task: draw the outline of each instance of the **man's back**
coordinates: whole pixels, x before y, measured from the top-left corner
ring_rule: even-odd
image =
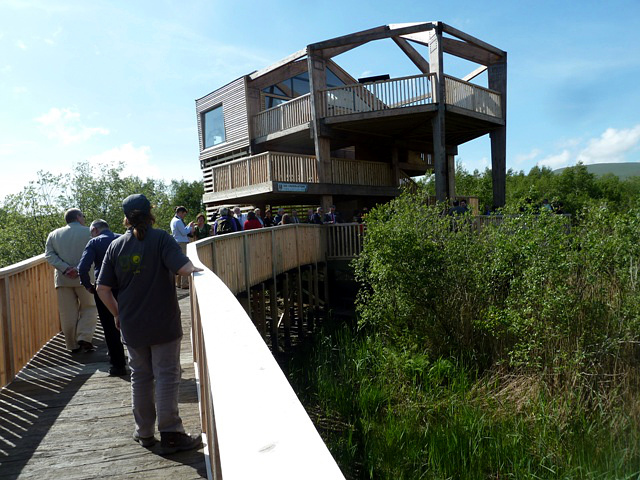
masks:
[[[79,280],[66,277],[62,274],[69,266],[76,267],[80,261],[84,248],[91,238],[89,227],[84,226],[77,222],[73,222],[51,232],[47,238],[45,252],[45,257],[50,264],[55,267],[55,285],[59,287],[62,286],[80,286]]]

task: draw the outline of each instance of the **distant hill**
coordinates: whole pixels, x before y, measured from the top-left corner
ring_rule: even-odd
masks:
[[[611,173],[617,176],[621,179],[625,179],[634,176],[640,176],[640,162],[627,162],[623,163],[602,163],[585,165],[590,173],[600,176]],[[566,168],[560,168],[553,171],[553,172],[559,174]]]

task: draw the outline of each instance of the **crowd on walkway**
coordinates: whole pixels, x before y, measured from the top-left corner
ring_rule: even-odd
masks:
[[[186,244],[190,241],[200,240],[206,237],[256,229],[295,224],[306,224],[327,225],[345,223],[342,217],[333,204],[325,214],[322,207],[308,209],[305,216],[300,217],[297,209],[293,208],[288,211],[283,208],[277,208],[274,216],[271,209],[267,208],[262,216],[261,208],[251,208],[244,211],[239,207],[223,207],[211,215],[208,223],[203,213],[199,213],[193,221],[188,223],[184,220],[187,215],[185,207],[176,207],[176,215],[171,223],[172,234],[180,244],[186,248]],[[368,212],[368,208],[354,212],[353,222],[362,223],[364,217]]]
[[[161,439],[161,453],[166,454],[200,447],[202,436],[186,434],[178,413],[178,388],[180,381],[180,343],[183,336],[176,288],[188,288],[188,276],[199,271],[186,256],[186,247],[189,242],[212,236],[248,230],[302,223],[324,225],[344,223],[334,205],[325,213],[321,207],[309,208],[304,217],[300,217],[296,209],[277,208],[274,216],[269,208],[262,215],[259,208],[251,208],[244,213],[240,207],[218,209],[208,223],[205,214],[199,213],[192,222],[186,221],[189,214],[187,207],[178,206],[170,223],[171,234],[153,227],[155,221],[149,201],[144,195],[134,194],[124,199],[122,204],[126,232],[121,235],[113,233],[106,220],[96,219],[87,228],[84,215],[80,209],[72,208],[65,212],[65,226],[51,232],[46,240],[45,258],[54,268],[54,279],[58,300],[60,320],[67,348],[73,356],[96,352],[93,340],[98,318],[102,324],[110,362],[109,375],[121,377],[131,376],[132,406],[135,424],[133,440],[148,448],[155,444],[156,423]],[[354,212],[353,222],[362,223],[369,210]]]

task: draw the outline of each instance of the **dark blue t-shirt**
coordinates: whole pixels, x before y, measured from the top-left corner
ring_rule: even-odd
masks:
[[[143,241],[139,241],[130,229],[112,242],[107,250],[97,282],[98,285],[104,285],[118,290],[118,303],[120,326],[124,343],[134,348],[164,343],[174,340],[182,336],[181,322],[174,277],[178,270],[189,261],[173,238],[163,230],[149,228]]]

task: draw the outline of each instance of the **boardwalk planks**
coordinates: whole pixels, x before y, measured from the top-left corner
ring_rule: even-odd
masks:
[[[189,479],[206,478],[206,468],[202,451],[183,452],[166,458],[159,455],[159,444],[148,450],[135,443],[131,437],[134,428],[129,380],[119,377],[109,377],[107,371],[109,366],[104,343],[98,329],[98,352],[71,356],[66,350],[62,335],[56,335],[18,375],[15,381],[0,391],[0,479],[42,479],[46,478],[87,479],[101,478],[118,479]],[[186,428],[192,431],[200,431],[200,420],[189,332],[190,325],[188,297],[180,301],[184,332],[181,363],[183,372],[180,394],[180,413]]]

